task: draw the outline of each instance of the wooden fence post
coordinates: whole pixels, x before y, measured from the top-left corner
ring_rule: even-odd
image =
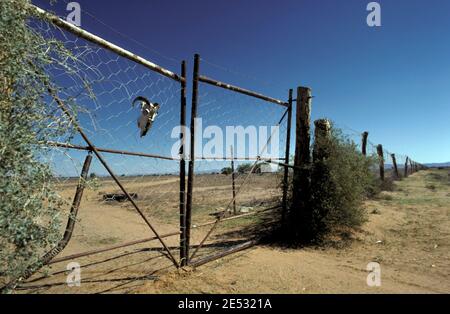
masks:
[[[384,162],[384,158],[383,147],[381,144],[377,146],[377,151],[379,158],[380,177],[381,181],[384,181],[385,179]]]
[[[314,162],[323,160],[329,157],[328,147],[327,143],[331,137],[331,124],[329,120],[325,119],[321,119],[316,121],[315,122],[315,135],[313,157]]]
[[[311,137],[310,132],[312,97],[311,89],[304,87],[299,87],[297,91],[296,129],[296,142],[294,166],[293,189],[293,200],[290,212],[288,231],[295,239],[311,237],[311,226],[312,214],[308,205],[310,197],[310,165],[311,161],[310,146]]]
[[[369,134],[368,132],[364,132],[362,135],[362,154],[365,156],[367,156],[367,143]]]
[[[235,179],[235,170],[234,157],[234,153],[233,146],[231,146],[231,162],[232,180],[232,187],[233,205],[233,214],[236,215],[237,215],[236,202],[236,198]]]
[[[404,173],[405,178],[408,177],[408,167],[409,157],[406,157],[406,159]]]
[[[400,179],[400,177],[397,164],[396,158],[395,154],[391,154],[391,156],[394,168],[395,174],[397,179]]]

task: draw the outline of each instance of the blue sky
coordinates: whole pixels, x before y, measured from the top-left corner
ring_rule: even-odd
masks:
[[[313,103],[313,119],[326,117],[357,130],[369,130],[371,142],[382,143],[389,151],[409,155],[421,163],[450,161],[450,87],[450,2],[445,0],[410,0],[380,1],[382,12],[382,27],[369,28],[366,23],[368,1],[358,0],[279,0],[238,0],[226,1],[204,0],[164,0],[92,1],[80,0],[82,11],[82,24],[84,28],[179,73],[179,63],[174,61],[186,59],[191,67],[194,53],[200,53],[202,58],[231,70],[222,72],[212,67],[204,67],[219,79],[247,87],[277,98],[287,99],[287,88],[295,88],[300,85],[311,87],[315,97]],[[155,52],[119,35],[97,21],[99,20],[159,53]],[[61,15],[66,11],[62,0],[51,9]],[[48,9],[48,1],[34,0],[35,4]],[[87,12],[94,15],[98,20],[93,19]]]

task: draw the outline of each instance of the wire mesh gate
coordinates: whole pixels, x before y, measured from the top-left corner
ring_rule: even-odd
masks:
[[[189,171],[187,191],[185,231],[182,236],[184,245],[181,264],[197,266],[254,245],[258,240],[258,234],[276,220],[279,220],[286,205],[290,146],[290,132],[292,117],[292,90],[287,101],[283,101],[200,75],[200,57],[196,54],[194,62],[192,106],[191,118]],[[223,135],[221,130],[227,128],[227,149],[219,148],[220,152],[201,151],[201,156],[197,156],[198,149],[204,146],[195,142],[200,138],[211,138],[211,132],[201,130],[204,124]],[[244,132],[252,133],[250,127],[267,122],[272,127],[264,132],[260,132],[257,141],[259,145],[240,143],[233,137],[229,144],[228,127],[238,124]],[[231,166],[230,176],[222,175],[227,166]],[[268,171],[261,170],[262,165],[275,165]],[[240,171],[235,172],[235,163],[241,163]],[[241,162],[252,162],[244,167]],[[286,133],[280,136],[280,127]],[[277,148],[277,153],[272,152]]]
[[[43,143],[43,149],[52,153],[41,155],[54,165],[55,178],[63,196],[76,192],[67,212],[67,224],[63,239],[43,256],[42,261],[46,265],[72,260],[153,241],[159,243],[159,249],[175,267],[190,265],[197,266],[256,244],[260,230],[283,217],[287,207],[290,160],[290,151],[293,98],[291,89],[287,102],[219,81],[200,74],[200,57],[195,55],[194,65],[190,133],[186,129],[186,63],[182,61],[179,75],[35,7],[36,11],[46,18],[31,21],[32,27],[43,36],[60,42],[75,55],[61,62],[50,62],[47,69],[55,84],[48,89],[47,102],[59,110],[55,115],[65,115],[76,130],[76,134],[66,134]],[[86,234],[79,216],[80,205],[87,200],[92,206],[104,210],[103,215],[117,215],[116,220],[129,220],[129,211],[136,211],[145,228],[138,227],[136,220],[131,223],[138,233],[151,231],[151,237],[136,240],[132,231],[128,242],[120,243],[103,238],[96,243],[79,247],[89,249],[82,252],[58,257],[74,235],[83,243],[97,236],[96,230],[110,232],[114,229],[102,215],[90,223],[90,231]],[[225,146],[225,152],[196,155],[198,136],[210,138],[214,132],[238,124],[243,128],[263,124],[270,128],[265,136],[258,135],[259,147],[254,151],[252,145],[236,145],[235,138]],[[369,147],[369,155],[378,155],[380,162],[380,175],[384,181],[385,171],[394,178],[405,177],[418,166],[409,157],[393,154],[367,141],[367,133],[365,139]],[[159,118],[140,136],[135,126],[136,110],[132,105],[133,99],[144,98],[160,105]],[[101,182],[102,192],[98,195],[85,197],[85,190],[90,178],[96,178]],[[189,170],[186,183],[186,149],[188,132],[190,136]],[[347,130],[349,139],[355,136],[354,142],[359,142],[360,132]],[[91,249],[92,246],[109,242],[114,245]],[[200,122],[208,126],[204,132],[198,124],[197,118],[205,119]],[[178,145],[170,146],[171,139],[179,139]],[[262,165],[274,165],[269,171],[263,170]],[[74,233],[76,224],[81,230],[79,234]],[[25,278],[31,276],[35,269],[31,269]],[[176,258],[174,252],[179,250],[180,258]],[[124,200],[130,205],[117,205]]]
[[[183,146],[169,144],[182,139],[183,133],[177,128],[185,126],[186,116],[186,62],[181,62],[181,75],[174,73],[38,8],[34,7],[40,18],[33,18],[30,22],[30,27],[45,38],[61,42],[73,57],[60,62],[52,60],[45,69],[53,81],[46,96],[49,106],[55,106],[55,114],[66,116],[77,131],[73,134],[65,134],[58,138],[53,138],[42,144],[42,158],[47,160],[52,166],[59,193],[66,199],[70,198],[70,191],[76,191],[72,202],[64,214],[67,219],[67,226],[60,242],[43,256],[41,264],[46,265],[69,261],[118,249],[151,242],[160,243],[154,249],[165,256],[175,267],[179,267],[179,261],[175,254],[179,249],[178,243],[173,241],[181,234],[179,216],[183,217],[185,198],[185,166]],[[136,118],[144,113],[133,105],[133,100],[142,97],[160,105],[158,116],[144,138],[136,126]],[[63,251],[73,237],[77,237],[77,245],[62,257],[55,257]],[[92,181],[101,186],[97,195],[84,189]],[[136,240],[135,235],[142,232],[150,232],[146,238]],[[127,225],[114,226],[110,223],[124,221]],[[26,277],[30,277],[36,270],[31,267]],[[120,234],[129,241],[120,244]],[[89,208],[88,212],[79,210],[80,206]]]
[[[290,132],[292,116],[292,90],[286,102],[200,75],[200,58],[196,54],[194,68],[190,138],[186,129],[186,63],[182,61],[180,76],[36,7],[36,11],[45,18],[31,20],[30,26],[43,36],[63,43],[75,58],[61,62],[50,62],[46,70],[52,78],[54,86],[50,87],[47,96],[48,103],[69,119],[77,132],[50,139],[41,145],[45,152],[42,157],[52,164],[56,181],[62,195],[69,200],[75,189],[75,194],[65,213],[67,221],[63,239],[42,257],[43,266],[72,261],[89,256],[151,242],[159,243],[159,251],[176,267],[201,264],[208,261],[248,247],[256,243],[258,230],[278,218],[286,204],[289,172]],[[260,145],[255,152],[249,145],[247,156],[234,141],[222,156],[196,155],[196,138],[199,133],[196,124],[198,116],[206,120],[205,125],[222,127],[235,124],[261,126],[265,121],[270,129],[258,140]],[[131,103],[140,96],[160,105],[159,115],[144,138],[135,125],[138,110]],[[85,189],[94,180],[100,186],[98,195]],[[190,139],[189,173],[186,177],[186,148]],[[231,176],[222,175],[218,168],[232,166]],[[114,221],[127,222],[133,229],[133,233],[124,225],[114,226]],[[126,242],[117,241],[113,236],[121,232],[125,235]],[[149,231],[149,237],[137,240],[134,235]],[[67,251],[70,240],[75,237],[78,243]],[[269,171],[262,170],[262,165],[273,165]],[[37,269],[31,269],[26,277],[30,277]],[[242,171],[245,162],[252,162]],[[178,250],[180,255],[179,259],[174,255]],[[179,142],[170,146],[174,139]],[[58,256],[64,249],[65,255]],[[179,235],[179,243],[174,242]]]

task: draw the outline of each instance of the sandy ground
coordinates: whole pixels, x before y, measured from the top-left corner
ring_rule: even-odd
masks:
[[[53,264],[43,269],[20,287],[17,292],[26,293],[123,293],[132,292],[135,285],[141,286],[145,281],[153,281],[166,272],[176,269],[158,240],[86,257],[79,257]],[[90,183],[84,193],[72,239],[58,258],[70,256],[78,253],[105,248],[137,240],[153,237],[154,235],[129,202],[103,202],[103,195],[111,193],[121,193],[116,184],[111,179],[100,179],[96,184]],[[138,194],[137,204],[160,235],[179,233],[179,179],[172,176],[150,177],[119,178],[129,192]],[[232,193],[231,184],[231,176],[213,175],[198,175],[194,191],[192,225],[196,225],[215,221],[215,213],[223,211],[230,202]],[[244,206],[257,210],[264,206],[268,207],[274,201],[278,201],[280,193],[278,175],[254,175],[243,189],[237,200],[237,210]],[[243,240],[243,236],[228,233],[238,230],[258,221],[247,219],[222,223],[203,246],[196,256],[201,257]],[[65,222],[78,180],[69,179],[59,183],[60,195],[69,203],[62,218]],[[69,274],[66,270],[68,263],[76,262],[81,266],[82,286],[68,288],[66,281]],[[173,256],[179,260],[179,235],[162,239],[170,249]],[[199,244],[212,226],[192,230],[192,244]],[[237,189],[241,185],[244,177],[237,177]]]
[[[450,293],[450,178],[448,170],[423,171],[397,183],[395,192],[384,192],[375,200],[367,201],[365,205],[369,213],[369,222],[358,232],[354,234],[351,243],[338,248],[309,248],[296,250],[265,246],[255,247],[200,267],[194,270],[176,270],[155,242],[74,260],[82,265],[82,283],[80,287],[68,287],[65,281],[67,276],[65,269],[67,262],[55,264],[36,275],[17,292],[24,293]],[[61,256],[65,256],[78,252],[146,237],[152,234],[127,204],[110,204],[99,201],[100,193],[117,191],[112,183],[102,182],[101,191],[87,191],[80,212],[80,220],[73,239]],[[146,211],[160,233],[177,231],[177,210],[176,191],[177,181],[172,178],[160,178],[159,189],[147,190],[155,186],[155,182],[142,183],[132,179],[125,184],[135,190],[140,186],[143,197],[138,202],[144,207],[161,208],[157,211]],[[227,195],[232,190],[227,187],[228,177],[203,177],[198,179],[198,188],[194,202],[199,222],[211,220],[210,213],[225,208],[230,199]],[[261,176],[254,179],[251,190],[244,192],[239,204],[247,206],[270,201],[279,194],[275,178]],[[381,287],[369,287],[366,280],[368,275],[366,268],[369,262],[378,262],[381,267]],[[233,224],[219,231],[214,241],[235,240],[235,238],[224,238],[223,232],[242,227]],[[166,239],[174,254],[178,257],[178,237]],[[201,240],[205,232],[193,232],[194,244]],[[71,196],[71,189],[67,188],[67,197]]]
[[[305,293],[450,293],[450,224],[449,220],[450,208],[450,177],[448,171],[424,171],[396,184],[396,192],[383,192],[379,199],[367,202],[366,206],[370,214],[370,220],[361,231],[354,235],[354,239],[349,246],[339,249],[316,249],[288,250],[271,247],[258,247],[212,263],[181,275],[170,274],[153,284],[147,284],[136,291],[140,293]],[[368,272],[366,268],[369,262],[378,262],[381,267],[381,287],[368,287],[367,282]]]

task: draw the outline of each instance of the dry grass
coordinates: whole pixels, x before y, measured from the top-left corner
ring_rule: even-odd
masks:
[[[433,170],[414,174],[410,178],[395,183],[396,187],[393,192],[384,192],[381,198],[365,203],[370,214],[370,221],[358,232],[352,235],[353,240],[350,245],[339,248],[322,248],[299,250],[284,250],[268,247],[258,247],[204,266],[195,271],[178,276],[163,277],[156,285],[148,284],[136,291],[140,293],[336,293],[450,293],[450,223],[448,218],[450,213],[450,186],[448,182],[448,171]],[[382,268],[382,287],[371,288],[366,285],[366,265],[373,261],[380,263]],[[426,186],[430,184],[437,186],[433,192]]]
[[[212,293],[417,293],[450,292],[450,223],[448,218],[450,213],[450,188],[448,170],[431,170],[417,173],[407,179],[395,183],[394,191],[385,191],[379,199],[367,201],[365,205],[369,214],[369,221],[359,232],[349,235],[351,240],[346,246],[295,250],[263,246],[244,251],[211,263],[194,270],[176,271],[159,249],[160,245],[155,242],[77,260],[82,266],[83,281],[81,288],[68,288],[65,284],[65,263],[53,265],[51,269],[47,269],[52,276],[44,279],[35,276],[29,285],[41,285],[21,292],[31,293]],[[104,181],[99,191],[88,191],[83,200],[78,224],[73,239],[62,255],[67,255],[80,251],[150,236],[152,234],[127,204],[105,204],[100,201],[99,192],[117,192],[112,182]],[[223,208],[230,199],[231,190],[225,187],[230,178],[225,176],[200,176],[197,181],[194,223],[215,220],[211,214]],[[146,207],[158,196],[158,190],[148,190],[158,182],[148,179],[146,188],[139,190],[143,182],[132,180],[126,183],[132,192],[139,192],[144,198],[139,201],[160,233],[176,231],[178,217],[177,192],[174,200],[163,200],[167,206],[158,205],[162,213]],[[260,176],[255,178],[251,188],[244,192],[238,204],[258,206],[254,199],[263,200],[265,206],[278,196],[278,179],[273,176]],[[217,230],[204,253],[220,250],[214,243],[239,240],[242,235],[233,231],[259,222],[251,218],[241,221],[231,221]],[[382,287],[370,289],[366,284],[366,265],[373,261],[380,262],[382,269]],[[177,189],[178,180],[166,176],[160,184],[168,189]],[[208,229],[193,231],[193,242],[198,243]],[[177,255],[178,237],[166,239],[173,251]],[[73,184],[65,187],[63,194],[70,199],[75,188]],[[427,188],[431,184],[435,186],[434,190]]]

